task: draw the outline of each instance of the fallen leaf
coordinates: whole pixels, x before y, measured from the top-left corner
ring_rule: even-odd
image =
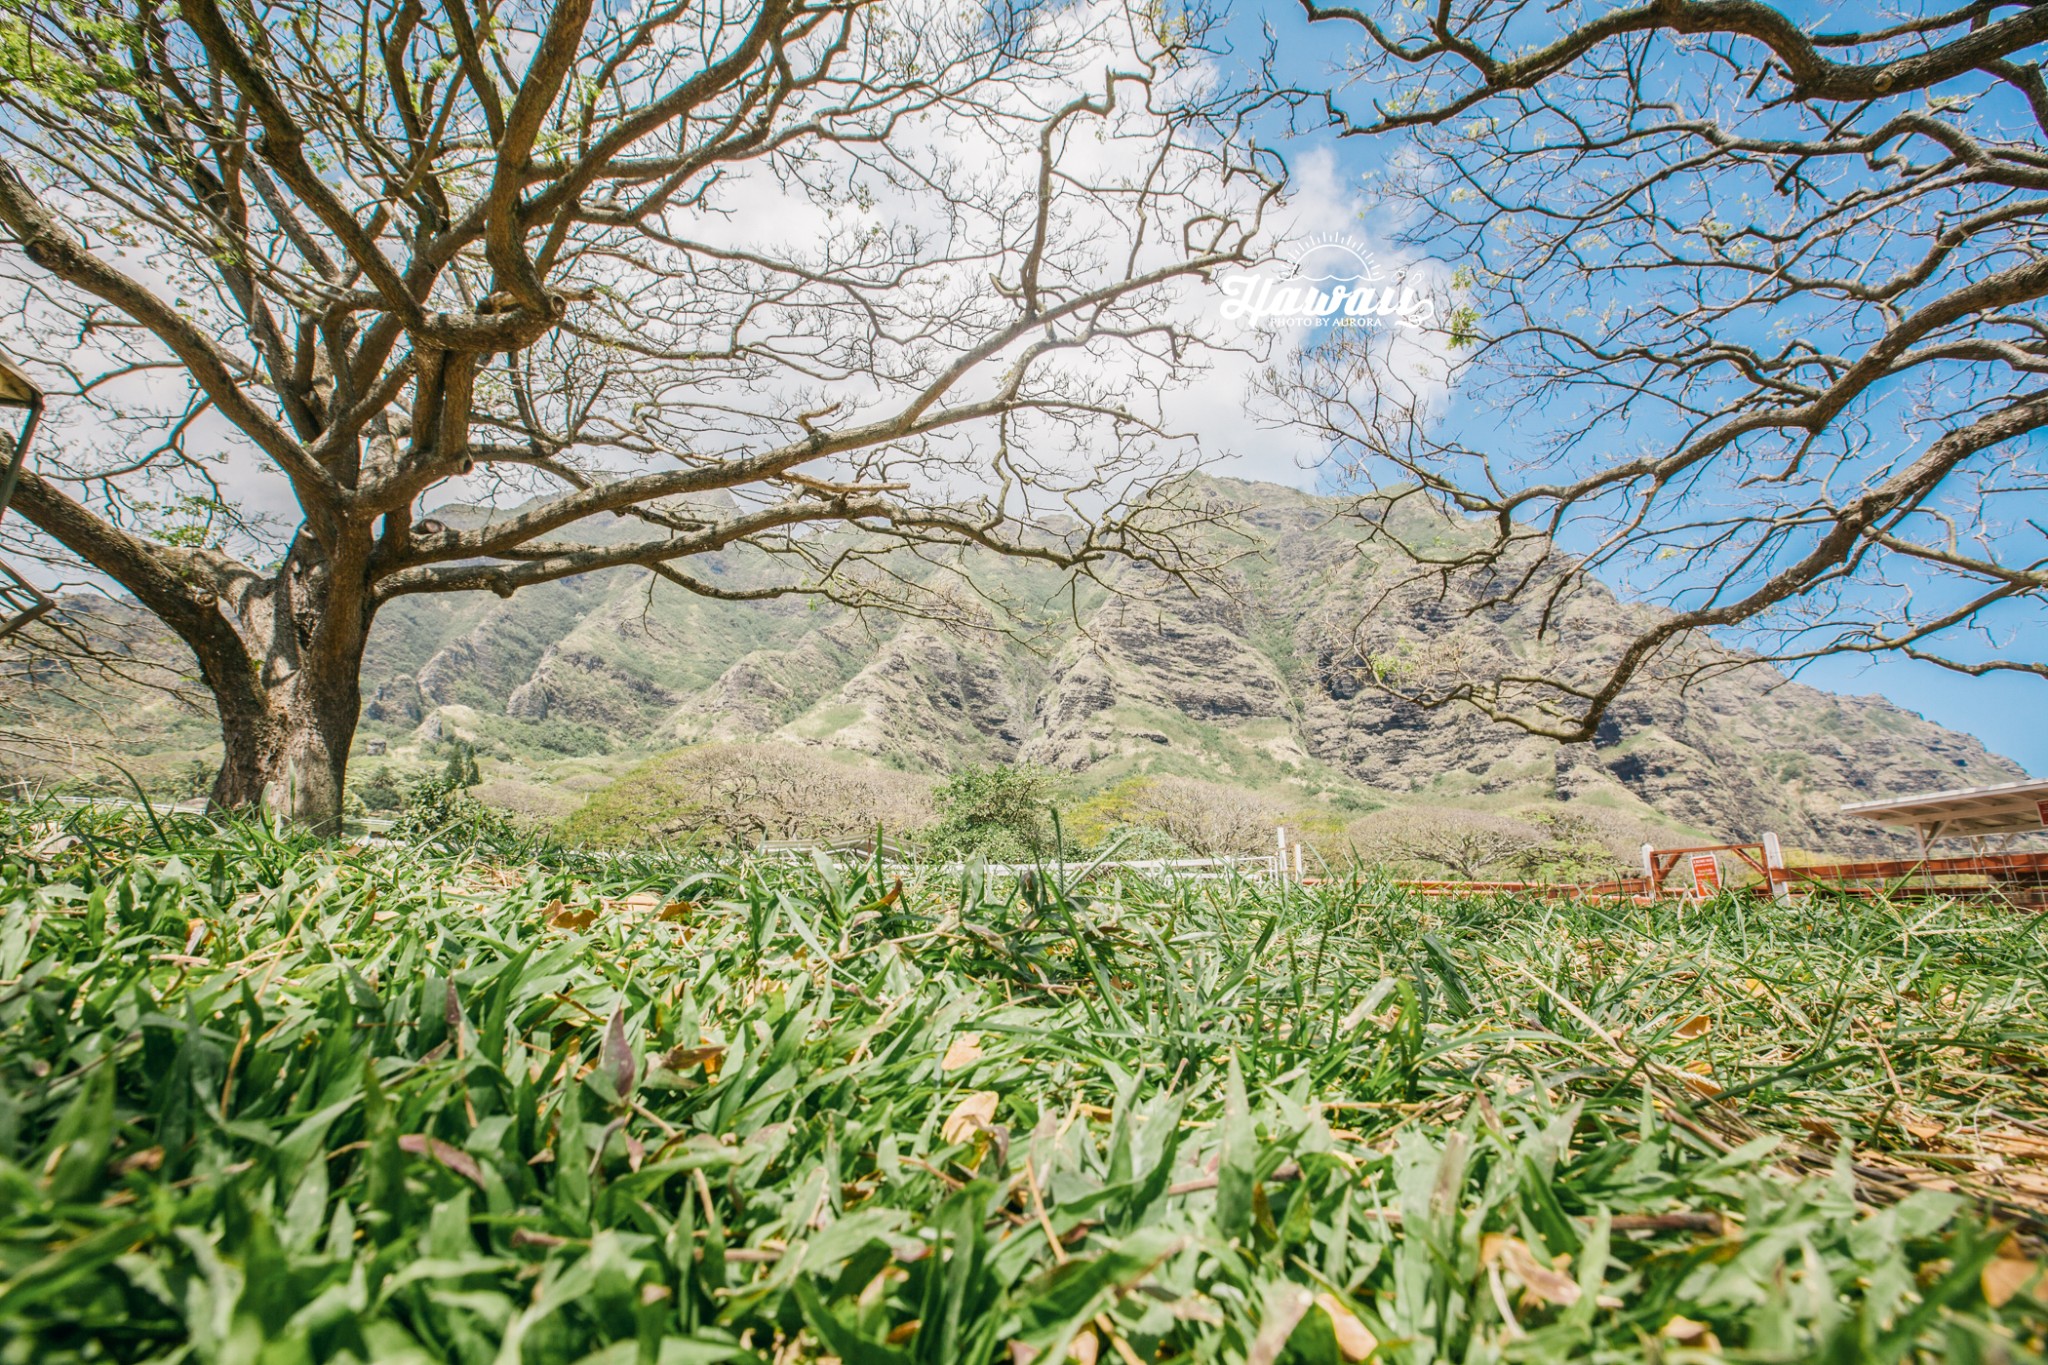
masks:
[[[980,1044],[981,1035],[977,1032],[967,1032],[956,1035],[952,1040],[941,1062],[941,1072],[949,1072],[969,1066],[984,1057]]]
[[[570,910],[560,899],[550,902],[545,912],[548,924],[553,927],[579,931],[593,923],[597,913],[596,906],[586,906],[579,910]]]
[[[397,1145],[401,1150],[411,1154],[424,1156],[429,1154],[442,1165],[484,1188],[486,1184],[481,1169],[470,1155],[446,1142],[423,1134],[405,1134],[397,1138]]]
[[[53,857],[80,845],[82,840],[67,832],[59,832],[41,840],[31,850],[31,856],[39,859]]]
[[[1377,1348],[1377,1339],[1364,1323],[1330,1293],[1325,1292],[1316,1296],[1315,1303],[1330,1320],[1333,1333],[1340,1352],[1347,1361],[1357,1362],[1366,1360]]]
[[[1723,1087],[1711,1078],[1711,1064],[1701,1059],[1687,1066],[1683,1078],[1687,1087],[1697,1095],[1706,1098],[1714,1098],[1723,1093]]]
[[[621,1104],[630,1099],[636,1087],[638,1079],[638,1063],[628,1040],[622,1005],[616,1006],[607,1026],[600,1052],[600,1065],[611,1080],[616,1094]]]
[[[137,1170],[157,1171],[161,1167],[165,1154],[162,1146],[153,1146],[122,1156],[112,1164],[112,1173],[117,1176]]]
[[[1683,1344],[1699,1343],[1704,1349],[1718,1349],[1718,1342],[1706,1324],[1678,1315],[1669,1320],[1659,1334],[1670,1340]]]
[[[1839,1131],[1826,1120],[1803,1116],[1798,1118],[1799,1125],[1810,1135],[1824,1140],[1833,1141],[1839,1138]]]
[[[568,1245],[569,1239],[556,1235],[523,1228],[515,1228],[509,1237],[512,1246],[530,1246],[550,1248]]]
[[[2037,1296],[2042,1288],[2043,1265],[2033,1260],[2001,1254],[1985,1265],[1980,1275],[1981,1289],[1986,1302],[1994,1308],[2003,1307],[2024,1290]]]
[[[1945,1130],[1945,1125],[1937,1121],[1927,1120],[1909,1120],[1902,1121],[1902,1127],[1915,1139],[1925,1142],[1940,1137]]]
[[[604,900],[604,907],[607,911],[637,914],[655,911],[662,903],[660,899],[652,894],[643,892],[630,894],[624,897]]]
[[[1555,1306],[1568,1307],[1580,1298],[1582,1292],[1578,1284],[1562,1267],[1569,1264],[1569,1256],[1560,1256],[1556,1265],[1545,1264],[1525,1242],[1516,1237],[1498,1233],[1487,1235],[1482,1242],[1482,1263],[1489,1266],[1498,1264],[1521,1283],[1527,1297]]]
[[[976,1131],[988,1126],[993,1117],[1000,1099],[999,1093],[992,1091],[981,1091],[970,1094],[957,1105],[942,1126],[941,1135],[946,1144],[954,1144],[964,1141]]]
[[[687,900],[678,900],[667,903],[662,909],[657,917],[658,922],[673,923],[684,921],[698,909],[695,902]]]
[[[1711,1030],[1713,1023],[1711,1016],[1704,1014],[1696,1014],[1680,1022],[1675,1029],[1676,1036],[1682,1039],[1691,1040],[1703,1036]]]
[[[709,1076],[715,1077],[727,1047],[720,1044],[705,1044],[693,1047],[679,1046],[669,1051],[662,1060],[666,1069],[680,1073],[702,1065]]]

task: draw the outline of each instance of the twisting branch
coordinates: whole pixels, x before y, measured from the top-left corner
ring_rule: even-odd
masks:
[[[2048,485],[2038,433],[2048,422],[2048,337],[2039,314],[2048,290],[2048,108],[2036,59],[2048,33],[2048,10],[1978,3],[1860,32],[1828,32],[1758,0],[1655,0],[1579,21],[1519,0],[1450,0],[1413,15],[1303,3],[1312,26],[1356,42],[1330,89],[1271,83],[1275,100],[1341,136],[1413,144],[1388,158],[1393,228],[1404,244],[1443,262],[1457,300],[1440,332],[1417,346],[1335,334],[1272,385],[1289,419],[1321,434],[1374,492],[1357,509],[1414,568],[1396,595],[1429,589],[1473,612],[1530,609],[1546,641],[1530,659],[1407,663],[1380,682],[1425,706],[1463,705],[1563,741],[1591,739],[1611,705],[1638,678],[1720,666],[1684,644],[1705,633],[1795,666],[1829,654],[1901,653],[1969,672],[2042,670],[2001,653],[1994,636],[2042,637],[2044,533],[2030,511]],[[1609,651],[1588,652],[1570,635],[1579,588],[1594,578],[1659,599],[1671,610]]]

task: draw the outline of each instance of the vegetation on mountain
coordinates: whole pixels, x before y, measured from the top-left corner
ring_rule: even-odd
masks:
[[[1089,801],[1134,778],[1210,783],[1220,803],[1281,806],[1330,858],[1343,854],[1345,825],[1378,808],[1404,806],[1632,819],[1655,828],[1660,842],[1776,831],[1788,845],[1844,851],[1885,847],[1882,831],[1838,817],[1839,804],[1885,794],[2011,780],[2022,774],[1974,740],[1876,698],[1829,695],[1721,651],[1722,671],[1685,689],[1643,678],[1589,744],[1560,746],[1484,720],[1411,707],[1370,684],[1370,658],[1502,660],[1537,649],[1533,614],[1482,611],[1475,600],[1422,594],[1364,620],[1362,614],[1401,572],[1342,498],[1213,478],[1186,490],[1216,524],[1234,526],[1232,580],[1195,596],[1132,571],[1068,604],[1052,571],[987,555],[966,560],[977,587],[1023,635],[781,603],[707,600],[629,571],[551,583],[502,601],[453,596],[396,602],[372,634],[361,729],[389,754],[358,760],[362,777],[383,786],[445,763],[450,741],[474,744],[485,781],[475,792],[532,826],[558,825],[609,783],[646,781],[660,755],[703,741],[815,749],[937,779],[965,765],[1029,762],[1066,774],[1074,835],[1092,845],[1104,828]],[[166,797],[207,752],[191,718],[151,693],[106,694],[101,713],[31,693],[14,709],[72,747],[5,763],[32,790],[85,781],[105,756]],[[1558,620],[1574,649],[1594,658],[1614,650],[1645,609],[1613,599],[1575,602]],[[767,583],[761,566],[733,555],[713,561],[722,582],[739,589]],[[651,793],[626,833],[679,827]],[[446,509],[449,525],[483,524],[477,509]],[[103,768],[104,791],[128,791],[123,775]]]
[[[1307,1365],[1360,1361],[2042,1360],[2047,1349],[2048,924],[1982,908],[1870,902],[1589,907],[1494,900],[1415,902],[1368,881],[1282,889],[1239,884],[895,878],[871,866],[567,855],[531,845],[337,847],[249,826],[8,808],[0,838],[0,1355],[11,1361],[594,1362],[970,1364],[1073,1358]]]

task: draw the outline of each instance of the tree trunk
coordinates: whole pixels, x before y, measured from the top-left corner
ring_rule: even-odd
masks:
[[[340,833],[348,757],[360,710],[360,671],[368,627],[364,573],[358,561],[339,574],[318,543],[303,533],[274,579],[252,587],[233,607],[238,635],[247,647],[245,667],[234,671],[257,686],[222,686],[210,678],[223,731],[224,757],[211,800],[216,808],[259,807],[270,815],[326,836]]]
[[[99,519],[58,486],[31,470],[23,470],[14,503],[31,521],[131,592],[190,647],[216,706],[223,732],[224,760],[211,797],[220,810],[256,807],[325,835],[339,832],[348,752],[358,720],[361,664],[374,607],[370,561],[373,545],[369,521],[326,519],[324,541],[310,525],[302,528],[283,564],[273,573],[260,573],[217,551],[154,545]]]
[[[325,836],[340,833],[347,762],[359,712],[359,683],[354,668],[335,669],[325,678],[309,667],[269,690],[257,709],[219,703],[224,745],[223,763],[211,796],[216,809],[261,807],[265,812]]]

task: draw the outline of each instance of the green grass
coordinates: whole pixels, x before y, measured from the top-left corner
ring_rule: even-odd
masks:
[[[77,812],[70,847],[32,812],[13,814],[0,881],[0,1361],[953,1362],[1095,1359],[1338,1362],[1375,1340],[1379,1360],[2039,1360],[2048,1321],[2038,1280],[2048,1147],[2048,920],[1905,906],[1570,908],[1506,902],[1419,904],[1367,883],[1298,891],[1122,884],[895,883],[874,870],[592,859],[534,849],[337,848],[198,822],[137,826]]]

